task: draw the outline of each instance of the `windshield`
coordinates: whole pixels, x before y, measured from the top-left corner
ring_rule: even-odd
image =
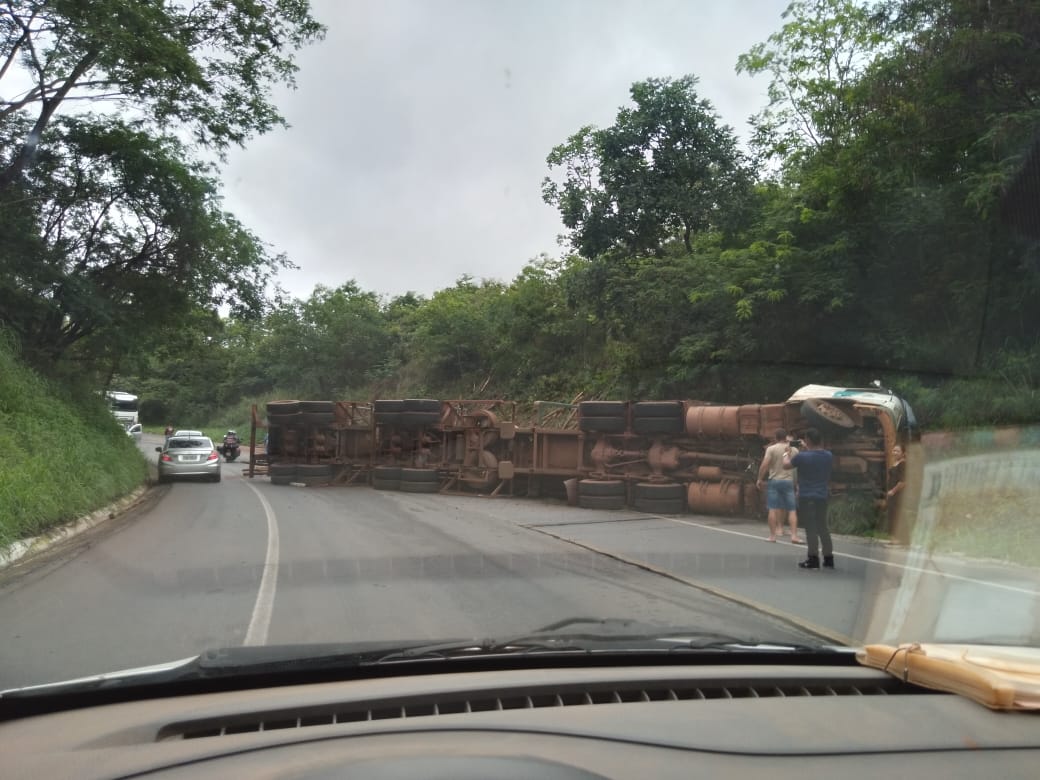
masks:
[[[1040,647],[1040,38],[1037,4],[964,0],[748,0],[744,2],[383,0],[69,4],[15,0],[0,7],[0,680],[1,690],[248,648],[286,646],[277,659],[359,649],[400,666],[469,651],[550,656],[552,652],[826,648],[927,641]],[[131,412],[141,436],[112,425],[112,411]]]

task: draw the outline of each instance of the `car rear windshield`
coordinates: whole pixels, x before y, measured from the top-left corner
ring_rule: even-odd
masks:
[[[168,445],[170,449],[187,449],[212,448],[212,442],[207,438],[186,438],[182,439],[171,439]]]

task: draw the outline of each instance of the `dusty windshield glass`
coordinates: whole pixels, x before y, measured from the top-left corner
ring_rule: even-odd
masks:
[[[951,0],[751,0],[735,3],[253,0],[83,3],[17,0],[0,7],[0,615],[0,690],[164,662],[228,648],[285,645],[299,658],[321,646],[490,648],[495,650],[824,647],[913,642],[1039,645],[1040,293],[1040,8],[1034,3]]]

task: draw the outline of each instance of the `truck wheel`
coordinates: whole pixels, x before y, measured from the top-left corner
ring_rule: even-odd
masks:
[[[423,483],[430,484],[439,484],[439,475],[437,469],[409,468],[402,467],[400,470],[400,479],[402,483],[414,483],[419,484]]]
[[[400,481],[401,471],[401,467],[391,466],[375,466],[372,471],[372,485],[375,489],[382,490],[398,490]]]
[[[848,432],[856,427],[856,421],[839,407],[822,399],[808,399],[801,405],[801,414],[810,424],[827,432]]]
[[[417,493],[426,493],[430,494],[439,492],[440,487],[439,482],[413,482],[402,480],[399,485],[400,492]]]
[[[634,419],[643,418],[683,418],[683,410],[682,403],[677,401],[647,401],[635,403],[632,408],[632,415]]]
[[[681,500],[685,502],[686,494],[686,488],[683,484],[677,483],[638,483],[634,486],[633,493],[634,499],[669,500]]]
[[[639,511],[651,514],[681,514],[685,512],[686,508],[686,503],[685,498],[671,499],[659,499],[638,497],[633,500],[633,507]]]
[[[624,433],[626,429],[626,417],[589,416],[583,416],[579,418],[579,429],[586,432],[613,433]]]
[[[427,413],[435,414],[439,420],[442,405],[441,401],[433,399],[405,399],[403,402],[403,407],[402,411],[406,412]]]
[[[266,410],[269,415],[282,415],[295,414],[300,412],[300,402],[295,400],[281,400],[266,403]]]
[[[410,428],[429,427],[438,425],[440,421],[440,412],[410,410],[406,410],[400,414],[399,423],[403,428]]]
[[[580,508],[590,509],[613,510],[619,510],[625,508],[625,500],[624,496],[613,496],[579,495],[578,501]]]
[[[625,482],[621,480],[602,480],[584,479],[579,481],[578,486],[579,497],[613,497],[620,496],[623,500],[626,495],[626,489]]]
[[[632,423],[633,431],[637,434],[644,435],[667,434],[675,434],[684,432],[685,428],[685,421],[680,417],[646,417],[642,418],[635,418]]]

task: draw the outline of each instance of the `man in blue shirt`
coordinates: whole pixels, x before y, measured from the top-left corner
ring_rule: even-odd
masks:
[[[823,568],[834,569],[832,538],[828,529],[827,513],[830,481],[833,464],[833,455],[829,450],[823,449],[821,435],[816,428],[808,428],[804,434],[806,448],[792,457],[785,453],[783,464],[785,468],[797,468],[799,489],[798,510],[806,536],[808,551],[807,559],[798,565],[803,569],[820,569],[819,549],[822,542]]]

